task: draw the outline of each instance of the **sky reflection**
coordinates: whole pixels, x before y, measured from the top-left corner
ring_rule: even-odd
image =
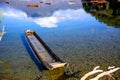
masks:
[[[86,13],[83,9],[79,9],[73,10],[75,9],[60,10],[56,11],[49,17],[34,17],[36,18],[32,17],[28,17],[26,13],[22,11],[11,8],[6,8],[4,12],[4,16],[18,19],[25,20],[29,20],[34,22],[40,26],[40,27],[53,28],[58,27],[58,23],[65,21],[72,20],[72,21],[75,20],[83,21],[87,19],[87,17],[88,19],[90,15]]]
[[[0,53],[1,51],[0,59],[2,59],[8,62],[13,71],[10,74],[16,75],[21,78],[26,78],[30,80],[32,80],[39,76],[41,76],[41,74],[36,65],[32,60],[30,56],[31,56],[29,52],[26,47],[27,46],[29,47],[26,43],[24,31],[28,29],[35,30],[42,39],[48,44],[50,48],[54,50],[58,56],[66,62],[70,63],[73,70],[73,71],[77,71],[80,70],[81,72],[79,76],[83,76],[84,74],[85,73],[91,70],[96,66],[101,65],[101,67],[106,68],[111,65],[116,65],[114,66],[119,67],[120,63],[120,57],[118,57],[120,54],[120,35],[119,37],[120,32],[120,28],[116,28],[112,27],[108,28],[109,26],[102,22],[100,22],[93,16],[89,13],[85,12],[84,9],[79,8],[81,7],[67,9],[70,7],[67,8],[62,6],[60,8],[56,8],[56,6],[53,6],[53,10],[51,7],[51,10],[50,15],[46,15],[42,10],[46,10],[46,13],[49,12],[50,6],[48,8],[48,5],[42,6],[46,8],[41,7],[36,9],[26,8],[25,7],[20,5],[17,7],[11,8],[13,7],[0,6],[0,8],[4,11],[4,15],[2,20],[2,24],[5,25],[5,30],[6,34],[5,35],[0,43]],[[37,17],[30,16],[26,10],[30,11],[29,12],[29,13],[33,11],[37,13],[41,10],[38,9],[42,9],[40,13],[45,15],[41,16],[37,16]],[[118,80],[120,80],[120,72],[119,72],[114,76],[118,77]],[[21,8],[23,9],[19,8],[18,7],[23,7]],[[53,74],[51,77],[54,76]],[[49,9],[44,9],[47,8]]]
[[[49,28],[58,27],[57,24],[58,23],[63,22],[61,21],[74,20],[82,20],[80,21],[87,19],[89,15],[87,15],[85,11],[82,9],[72,10],[74,9],[70,9],[66,10],[59,10],[53,13],[52,16],[48,17],[40,18],[35,18],[32,20],[42,27],[48,27]]]
[[[8,8],[4,8],[4,14],[2,14],[6,17],[14,18],[19,19],[27,19],[28,18],[26,13],[22,11],[14,9],[15,8],[10,8],[6,7]]]

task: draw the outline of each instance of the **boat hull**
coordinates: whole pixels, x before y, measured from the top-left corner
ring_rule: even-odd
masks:
[[[28,44],[31,48],[34,53],[35,57],[36,55],[37,60],[39,60],[47,69],[52,70],[56,68],[63,67],[67,66],[67,63],[63,62],[53,51],[53,50],[49,48],[47,44],[39,37],[35,31],[31,30],[27,30],[26,32],[25,30],[25,35],[27,39]]]

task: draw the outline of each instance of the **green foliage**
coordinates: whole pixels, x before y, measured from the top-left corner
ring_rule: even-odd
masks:
[[[83,4],[83,7],[86,11],[87,12],[96,17],[96,19],[97,19],[101,22],[103,22],[109,26],[113,26],[117,28],[120,28],[120,22],[119,24],[120,18],[120,11],[118,7],[118,5],[115,5],[118,3],[110,4],[109,3],[109,2],[105,4],[99,4],[101,5],[96,4],[88,3]]]
[[[103,22],[107,24],[109,26],[115,26],[116,28],[120,28],[120,24],[119,21],[120,21],[119,17],[115,16],[110,17],[112,16],[102,15],[101,13],[101,16],[98,14],[93,15],[97,18],[95,19],[97,19],[101,22]]]

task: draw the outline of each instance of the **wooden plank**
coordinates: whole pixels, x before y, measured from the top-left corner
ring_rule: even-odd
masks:
[[[30,41],[34,47],[39,57],[43,59],[41,60],[43,60],[48,63],[52,63],[55,62],[55,61],[50,54],[43,46],[34,35],[33,36],[29,36],[27,37],[31,40]]]

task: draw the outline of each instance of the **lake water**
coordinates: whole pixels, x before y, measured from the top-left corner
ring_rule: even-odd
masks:
[[[0,42],[0,79],[3,80],[40,80],[40,78],[43,80],[74,80],[78,78],[79,77],[80,78],[85,74],[93,69],[94,67],[99,66],[104,70],[107,70],[108,66],[113,66],[120,67],[120,8],[118,7],[111,7],[112,4],[96,5],[91,4],[87,3],[83,3],[79,0],[75,0],[75,3],[70,4],[69,0],[62,0],[54,1],[50,0],[50,4],[46,4],[49,2],[44,2],[40,2],[37,0],[33,1],[29,0],[21,0],[17,1],[13,0],[2,0],[0,6],[0,15],[1,25],[5,25],[5,32],[6,32],[3,36],[1,41]],[[62,69],[57,69],[57,71],[50,71],[46,70],[42,72],[41,71],[41,66],[33,56],[33,55],[30,50],[27,43],[26,43],[24,31],[28,29],[31,29],[36,31],[38,34],[61,59],[69,64],[70,69],[74,72],[80,72],[70,77],[65,77],[63,73],[65,71]],[[113,74],[113,76],[116,80],[120,80],[120,70],[119,70]],[[34,1],[34,4],[39,3],[39,7],[37,8],[33,8],[27,7],[27,4],[33,3]],[[100,80],[112,80],[112,79],[108,77],[105,77]],[[10,3],[5,3],[7,1]],[[0,30],[2,32],[1,27]]]

